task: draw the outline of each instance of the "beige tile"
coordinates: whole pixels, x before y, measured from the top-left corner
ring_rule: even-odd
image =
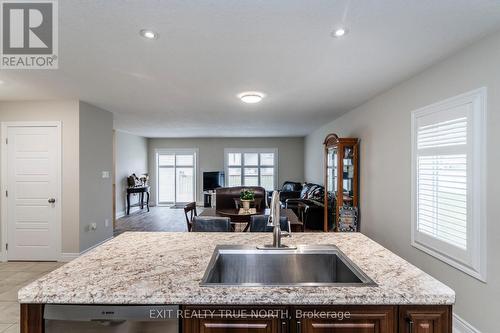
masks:
[[[13,272],[27,271],[36,263],[32,262],[6,262],[4,263],[0,263],[0,272],[4,272],[8,271]]]
[[[22,287],[20,286],[10,286],[10,288],[0,292],[0,302],[10,301],[12,302],[17,301],[18,297],[17,298],[18,292],[18,290]]]
[[[15,285],[20,284],[31,281],[41,275],[40,273],[34,272],[0,272],[0,280],[4,283],[8,285]]]
[[[0,324],[14,324],[19,322],[20,315],[19,317],[19,315],[20,311],[18,302],[14,302],[8,301],[6,302],[0,302]]]
[[[37,263],[33,263],[33,265],[29,267],[28,271],[33,272],[46,272],[54,270],[58,268],[64,264],[65,263],[53,262],[35,262]]]
[[[19,305],[17,301],[17,294],[19,289],[36,279],[63,265],[63,263],[49,262],[10,262],[6,263],[0,263],[0,292],[0,333],[6,333],[19,332]]]
[[[12,289],[14,287],[13,285],[9,285],[5,283],[2,283],[0,286],[0,293],[2,293]]]
[[[13,285],[1,286],[0,289],[0,302],[4,302],[9,301],[13,302],[18,300],[18,296],[17,295],[19,290],[27,284],[22,283],[24,284]]]
[[[20,325],[17,323],[13,325],[6,329],[5,331],[1,332],[2,333],[19,333],[20,331]]]
[[[12,326],[14,325],[11,324],[0,324],[0,333],[4,333],[6,330]]]

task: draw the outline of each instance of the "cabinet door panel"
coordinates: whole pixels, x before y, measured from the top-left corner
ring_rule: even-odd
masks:
[[[311,327],[308,331],[316,333],[363,333],[368,333],[381,332],[380,329],[379,323],[375,322],[365,322],[367,323],[359,322],[352,322],[348,323],[312,323]]]
[[[261,308],[237,306],[232,307],[216,306],[185,306],[182,310],[189,311],[200,311],[209,310],[209,316],[185,318],[182,322],[183,329],[183,333],[287,333],[288,327],[288,321],[281,318],[277,314],[282,310],[287,310],[284,307],[278,308],[265,307]],[[263,310],[263,312],[258,311]]]
[[[202,319],[204,320],[200,320],[200,333],[267,333],[275,333],[273,330],[273,320],[254,320],[256,319],[248,320],[216,320],[212,319],[208,320]]]
[[[452,333],[451,316],[451,312],[449,306],[401,306],[399,316],[400,332],[409,333]]]
[[[395,332],[396,326],[396,308],[391,306],[363,307],[346,307],[324,308],[315,308],[321,312],[337,312],[349,313],[349,316],[341,319],[307,318],[296,318],[297,333],[391,333]],[[309,309],[302,309],[306,311]]]

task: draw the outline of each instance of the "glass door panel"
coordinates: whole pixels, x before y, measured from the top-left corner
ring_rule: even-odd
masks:
[[[194,155],[192,154],[186,155],[182,155],[178,154],[177,156],[176,154],[176,165],[177,167],[182,166],[191,166],[191,168],[194,164]]]
[[[352,146],[344,146],[343,173],[343,206],[353,206],[353,190],[354,168],[354,161],[353,157],[354,149]]]
[[[159,195],[158,201],[161,203],[171,203],[175,202],[175,186],[174,167],[160,167],[158,171],[158,197]]]
[[[176,167],[176,198],[175,203],[186,203],[194,201],[194,178],[193,167]]]
[[[195,177],[196,173],[195,166],[195,153],[177,152],[171,153],[162,153],[158,154],[158,204],[170,204],[185,203],[195,201]]]

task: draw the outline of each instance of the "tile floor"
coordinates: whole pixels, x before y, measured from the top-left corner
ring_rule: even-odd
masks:
[[[19,305],[17,301],[17,292],[21,287],[42,276],[64,264],[56,262],[0,262],[0,333],[17,333],[20,331],[19,326]]]

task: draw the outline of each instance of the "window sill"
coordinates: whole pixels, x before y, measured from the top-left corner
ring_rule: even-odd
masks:
[[[484,283],[487,283],[486,278],[486,267],[481,267],[477,270],[466,265],[437,251],[437,250],[431,248],[425,245],[412,240],[411,245],[415,248],[422,251],[447,264],[478,280]]]

